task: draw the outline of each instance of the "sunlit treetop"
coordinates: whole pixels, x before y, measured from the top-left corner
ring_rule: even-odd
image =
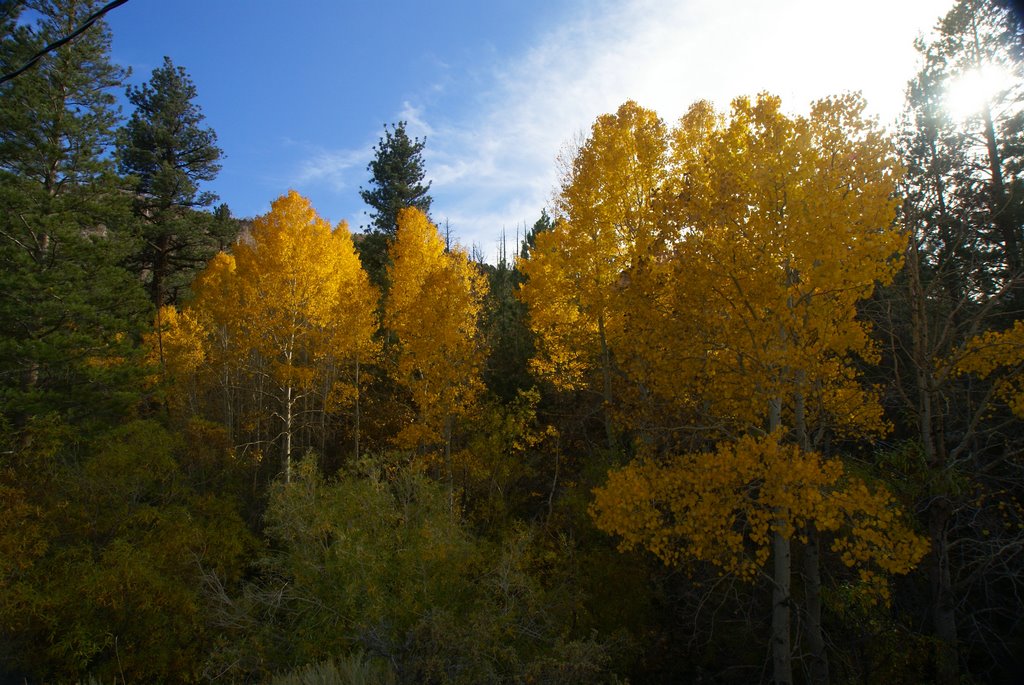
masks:
[[[410,444],[437,442],[449,438],[453,419],[468,413],[483,390],[481,375],[484,358],[483,340],[478,327],[483,298],[486,292],[486,280],[462,250],[446,251],[445,244],[436,227],[421,210],[406,207],[398,213],[398,231],[390,251],[391,263],[388,272],[391,285],[385,302],[384,325],[393,333],[396,343],[398,380],[410,390],[418,412],[417,422],[405,430],[398,441]]]
[[[631,358],[646,383],[681,400],[702,387],[709,402],[722,404],[721,413],[757,426],[769,400],[813,388],[838,384],[820,400],[851,386],[848,365],[853,358],[875,359],[866,323],[857,317],[856,303],[870,295],[876,284],[893,278],[905,239],[893,223],[898,202],[894,189],[902,171],[889,139],[864,112],[864,100],[853,95],[818,101],[806,117],[785,116],[775,96],[736,99],[728,115],[717,114],[706,102],[694,105],[672,133],[673,172],[668,183],[669,209],[681,230],[666,259],[654,260],[631,280],[633,304],[630,323],[637,333],[624,338],[623,359]]]
[[[359,264],[347,226],[342,222],[333,231],[329,223],[317,215],[307,199],[293,191],[275,200],[269,213],[254,220],[251,233],[235,246],[233,255],[219,252],[197,278],[193,288],[196,295],[183,322],[195,320],[210,333],[208,353],[212,363],[245,364],[254,353],[267,362],[279,383],[307,386],[325,369],[328,358],[345,363],[358,356],[365,360],[376,353],[377,344],[371,339],[376,329],[375,310],[377,295]]]
[[[660,210],[660,195],[667,173],[668,142],[665,125],[656,113],[628,100],[613,114],[600,115],[592,127],[590,135],[567,160],[556,205],[558,219],[553,229],[537,234],[535,245],[520,267],[527,278],[520,295],[530,309],[530,324],[537,337],[538,354],[533,361],[534,370],[561,387],[574,387],[583,382],[588,369],[603,366],[608,373],[607,354],[611,340],[622,327],[616,300],[625,271],[652,254],[666,224]]]

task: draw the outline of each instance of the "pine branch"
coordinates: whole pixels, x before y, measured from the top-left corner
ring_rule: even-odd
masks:
[[[0,76],[0,85],[15,78],[30,69],[49,53],[72,41],[91,27],[97,21],[110,11],[126,3],[129,0],[114,0],[89,16],[80,27],[70,34],[51,43],[38,52],[23,65],[13,72]]]

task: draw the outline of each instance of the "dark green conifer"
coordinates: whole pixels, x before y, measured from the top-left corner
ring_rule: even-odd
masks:
[[[125,230],[130,221],[130,206],[107,155],[117,117],[112,89],[122,84],[123,71],[109,62],[110,33],[100,21],[74,41],[47,55],[36,66],[0,87],[0,411],[20,422],[35,414],[54,411],[95,419],[132,397],[133,384],[126,379],[132,365],[124,363],[142,323],[149,319],[149,310],[135,281],[120,265],[129,249]],[[73,32],[100,3],[69,0],[38,0],[24,3],[36,21],[5,33],[0,50],[0,70],[10,72],[43,46]]]
[[[415,207],[428,215],[432,201],[429,191],[431,182],[424,183],[425,171],[422,155],[426,140],[417,138],[410,139],[406,132],[406,121],[401,121],[384,128],[384,135],[374,148],[375,157],[366,167],[371,174],[370,189],[360,188],[360,197],[374,210],[368,230],[357,238],[356,244],[363,267],[377,287],[386,290],[387,251],[397,229],[397,216],[400,210],[407,207]]]
[[[155,306],[177,302],[179,292],[187,287],[196,273],[220,247],[224,222],[217,222],[214,215],[196,210],[210,206],[217,198],[212,192],[200,190],[200,183],[214,179],[221,168],[222,151],[216,144],[216,135],[212,129],[202,127],[204,117],[196,102],[197,90],[185,70],[174,65],[168,56],[162,66],[153,71],[150,81],[139,87],[128,87],[127,96],[136,109],[118,137],[118,155],[120,171],[133,177],[136,182],[136,212],[140,221],[141,240],[138,253],[132,258],[131,267],[146,280]]]
[[[423,184],[425,173],[422,155],[426,140],[417,138],[410,139],[406,132],[406,121],[400,121],[389,130],[385,125],[384,135],[374,148],[375,156],[366,169],[371,172],[370,189],[360,189],[360,195],[364,202],[375,210],[371,217],[371,231],[385,234],[393,238],[397,228],[397,216],[400,210],[407,207],[414,207],[429,215],[432,199],[429,194],[430,182]]]

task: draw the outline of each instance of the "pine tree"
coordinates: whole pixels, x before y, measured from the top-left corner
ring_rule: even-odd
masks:
[[[503,236],[500,256],[496,265],[481,264],[480,268],[488,279],[488,290],[484,305],[481,325],[489,351],[484,377],[488,389],[505,402],[511,402],[518,394],[534,384],[529,370],[530,362],[535,353],[533,335],[528,326],[528,311],[526,305],[517,295],[526,278],[519,267],[520,261],[526,259],[538,233],[549,230],[553,225],[545,210],[541,215],[525,236],[519,255],[514,254],[512,262],[507,259]]]
[[[554,228],[555,224],[553,220],[545,209],[542,209],[541,215],[526,234],[519,249],[519,258],[525,260],[529,259],[532,251],[536,245],[536,240],[538,235]]]
[[[197,90],[185,70],[174,65],[169,57],[165,57],[163,65],[154,70],[148,83],[127,89],[127,98],[136,108],[126,126],[118,134],[118,155],[120,172],[132,175],[136,182],[136,212],[141,223],[141,241],[139,253],[132,260],[134,269],[148,278],[152,301],[158,307],[177,300],[177,290],[188,285],[198,269],[217,251],[219,239],[215,216],[193,210],[210,206],[217,197],[210,191],[200,191],[200,182],[213,180],[219,171],[222,152],[216,145],[216,135],[212,129],[202,127],[204,117],[196,102]]]
[[[902,188],[902,219],[909,238],[904,267],[893,286],[882,292],[875,315],[891,352],[893,415],[904,418],[897,426],[920,453],[922,469],[915,496],[932,546],[926,564],[929,592],[928,613],[935,642],[935,678],[940,683],[959,683],[966,652],[988,652],[990,664],[1003,663],[1010,654],[985,637],[1013,611],[971,612],[968,598],[975,592],[991,597],[992,588],[1013,586],[1017,579],[992,571],[980,573],[968,569],[999,567],[990,561],[1022,541],[1010,531],[990,535],[988,526],[977,523],[995,514],[985,493],[1004,493],[1008,483],[1018,480],[1016,467],[1007,456],[1019,450],[1019,431],[1006,430],[1013,420],[996,401],[1001,385],[989,366],[1003,354],[996,330],[1009,327],[1020,317],[1024,278],[1024,96],[1019,75],[1024,61],[1021,20],[999,0],[960,0],[939,22],[933,39],[916,43],[922,58],[920,71],[908,85],[906,110],[898,141],[907,171]],[[1002,86],[982,94],[963,112],[952,111],[951,85],[1006,72]]]
[[[375,157],[366,168],[371,174],[369,189],[361,187],[360,196],[373,210],[370,225],[357,243],[361,261],[374,283],[384,291],[387,287],[388,250],[396,235],[398,214],[403,208],[416,208],[428,217],[432,199],[429,193],[431,182],[424,184],[425,172],[422,154],[427,140],[416,138],[410,139],[406,132],[406,121],[400,121],[389,129],[385,126],[384,135],[374,148]]]
[[[409,207],[415,208],[429,216],[432,199],[429,193],[431,182],[424,184],[425,172],[422,155],[427,139],[410,139],[406,132],[406,121],[400,121],[389,130],[385,125],[384,135],[374,149],[376,158],[368,164],[367,170],[371,172],[370,189],[360,189],[360,195],[364,202],[376,211],[371,216],[371,232],[382,233],[393,239],[397,230],[397,220],[400,210]]]
[[[32,69],[4,85],[0,93],[0,408],[20,419],[43,411],[68,411],[93,420],[131,394],[124,359],[141,322],[149,316],[142,293],[130,275],[119,266],[126,255],[129,208],[107,156],[117,118],[111,89],[122,84],[123,72],[109,62],[110,34],[100,21],[75,41],[46,56]],[[33,12],[36,22],[6,35],[0,57],[7,72],[43,46],[74,31],[99,3],[68,0],[40,0],[23,4]]]

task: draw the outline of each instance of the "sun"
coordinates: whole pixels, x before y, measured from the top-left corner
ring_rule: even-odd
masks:
[[[965,119],[979,113],[997,94],[1011,87],[1014,83],[1014,77],[1011,71],[996,65],[986,65],[979,68],[971,69],[962,73],[950,80],[945,89],[945,108],[955,119]]]

